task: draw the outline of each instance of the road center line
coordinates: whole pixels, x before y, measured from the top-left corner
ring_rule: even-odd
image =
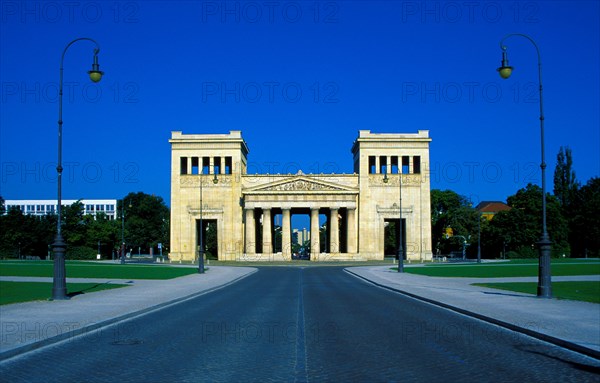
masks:
[[[303,299],[303,267],[300,271],[299,285],[298,302],[297,331],[296,338],[296,350],[295,373],[295,382],[307,382],[308,380],[307,366],[306,343],[305,318]]]

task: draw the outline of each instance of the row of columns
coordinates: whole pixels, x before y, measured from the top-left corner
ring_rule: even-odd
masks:
[[[245,209],[245,245],[247,254],[256,254],[256,240],[255,235],[256,231],[254,209]],[[291,258],[292,239],[291,234],[291,208],[282,208],[282,254],[284,258]],[[269,254],[273,253],[272,244],[271,208],[263,208],[262,233],[262,254]],[[311,254],[317,254],[320,252],[320,239],[319,208],[311,208],[310,218],[311,246]],[[331,208],[329,218],[330,226],[329,235],[330,247],[333,253],[339,252],[340,245],[339,240],[339,208]],[[357,246],[355,214],[356,208],[347,208],[347,253],[356,253]]]
[[[192,174],[192,158],[198,158],[198,173],[201,174],[203,167],[203,158],[207,157],[186,157],[187,169],[186,174]],[[220,161],[221,161],[218,174],[225,174],[226,168],[225,163],[226,165],[226,157],[220,155]],[[213,160],[217,157],[210,156],[209,159],[209,174],[215,174],[215,161]]]
[[[386,165],[385,172],[381,172],[381,165],[380,156],[375,156],[375,164],[376,174],[392,174],[391,172],[392,168],[391,163],[392,156],[386,156]],[[409,158],[409,163],[408,165],[409,169],[409,173],[413,173],[414,165],[414,161],[413,156],[404,156]],[[398,165],[398,172],[401,173],[403,168],[402,161],[402,156],[397,156],[398,160],[397,167]]]

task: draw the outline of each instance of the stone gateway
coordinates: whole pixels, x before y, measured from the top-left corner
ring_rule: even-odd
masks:
[[[354,160],[354,174],[247,174],[248,156],[249,151],[240,131],[232,131],[228,134],[186,134],[173,130],[171,140],[171,250],[169,256],[172,261],[196,261],[199,253],[200,234],[205,245],[210,226],[218,259],[229,261],[290,261],[294,258],[291,219],[294,214],[301,214],[310,216],[309,255],[311,261],[362,260],[382,260],[386,254],[397,254],[398,242],[398,222],[402,216],[402,235],[407,260],[431,260],[431,234],[429,162],[429,132],[421,129],[415,134],[378,134],[365,130],[361,130],[351,149]],[[326,217],[325,223],[320,224],[319,215]],[[276,225],[275,217],[280,218],[280,224]]]

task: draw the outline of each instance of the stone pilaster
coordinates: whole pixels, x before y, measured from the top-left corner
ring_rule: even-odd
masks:
[[[357,248],[356,225],[356,208],[348,208],[347,211],[347,253],[352,254],[357,252]]]
[[[254,209],[246,209],[245,212],[245,252],[248,254],[255,254],[255,245],[256,241],[255,234],[256,233],[255,226],[255,222]]]

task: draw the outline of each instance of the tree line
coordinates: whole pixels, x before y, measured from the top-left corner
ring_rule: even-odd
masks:
[[[491,220],[484,219],[467,198],[449,190],[431,190],[432,239],[432,247],[434,254],[448,254],[453,251],[460,251],[464,242],[463,238],[467,238],[467,257],[476,258],[479,239],[483,258],[525,258],[538,256],[537,243],[540,239],[542,224],[542,190],[538,185],[529,184],[507,198],[506,203],[512,209],[498,212]],[[577,181],[573,165],[572,153],[570,149],[561,147],[557,157],[557,163],[554,174],[554,191],[546,195],[547,228],[552,244],[552,257],[600,257],[600,186],[600,178],[594,176],[584,185]]]
[[[84,215],[84,205],[79,201],[63,207],[61,231],[67,244],[67,259],[95,259],[99,252],[104,259],[118,256],[123,239],[128,252],[148,254],[151,248],[158,254],[157,244],[162,243],[164,255],[169,249],[169,209],[161,197],[139,193],[130,193],[117,203],[117,218],[112,219],[104,213],[98,212],[94,215]],[[0,258],[16,258],[30,256],[44,257],[51,254],[51,248],[57,229],[57,214],[49,214],[40,216],[28,215],[15,208],[6,210],[4,200],[0,196]]]

